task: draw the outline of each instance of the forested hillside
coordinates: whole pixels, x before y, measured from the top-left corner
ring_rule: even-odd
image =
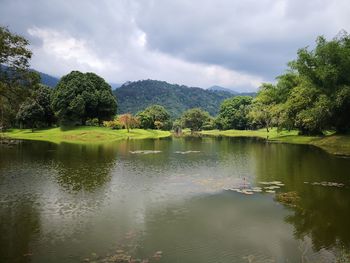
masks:
[[[199,107],[207,111],[212,115],[217,115],[220,105],[223,100],[233,96],[231,93],[224,91],[211,91],[198,88],[176,85],[178,84],[170,84],[164,81],[148,80],[143,80],[139,81],[126,83],[114,91],[118,101],[118,113],[124,113],[129,112],[134,114],[142,110],[151,105],[156,104],[164,106],[168,110],[172,117],[177,117],[181,115],[181,113],[188,109]]]

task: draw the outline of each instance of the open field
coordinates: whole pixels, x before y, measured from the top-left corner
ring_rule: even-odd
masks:
[[[64,142],[83,143],[99,143],[112,141],[124,139],[139,139],[168,137],[172,134],[167,131],[153,130],[133,129],[128,133],[126,129],[118,130],[113,130],[109,128],[101,127],[94,127],[86,126],[84,127],[77,127],[64,129],[58,128],[43,129],[37,130],[33,132],[29,129],[13,129],[8,131],[3,134],[6,136],[15,139],[37,140],[44,141],[48,141],[56,143]]]

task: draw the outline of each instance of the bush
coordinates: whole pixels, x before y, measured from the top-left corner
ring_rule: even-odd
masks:
[[[115,129],[121,129],[122,127],[121,123],[119,122],[117,118],[113,119],[115,120],[107,121],[105,121],[103,122],[103,126],[108,128]]]

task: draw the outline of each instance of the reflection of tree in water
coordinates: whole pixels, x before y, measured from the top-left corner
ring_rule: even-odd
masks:
[[[1,204],[0,209],[0,257],[3,262],[30,262],[32,254],[31,243],[34,239],[35,236],[39,234],[40,226],[40,218],[38,209],[36,208],[35,201],[29,198],[21,197],[21,200],[9,200],[5,203]]]
[[[68,190],[75,191],[83,190],[90,191],[96,190],[110,180],[111,176],[110,172],[115,164],[117,153],[117,146],[113,144],[107,145],[78,145],[61,143],[57,149],[56,157],[57,163],[58,181],[61,186]]]
[[[309,191],[303,192],[300,196],[300,201],[296,207],[291,208],[294,213],[286,218],[286,221],[294,226],[295,230],[295,234],[298,239],[301,239],[305,236],[310,236],[312,239],[314,249],[319,250],[323,248],[331,248],[339,245],[350,248],[350,228],[349,224],[350,220],[350,203],[348,202],[350,195],[347,189],[340,189],[328,188],[326,189],[321,186],[310,186]]]
[[[350,162],[348,159],[335,158],[316,148],[305,146],[273,144],[265,144],[252,150],[255,161],[255,166],[256,182],[263,181],[281,181],[286,185],[279,191],[288,192],[296,192],[300,198],[297,207],[288,207],[294,213],[287,217],[286,221],[294,226],[296,238],[301,239],[308,235],[312,240],[312,245],[314,249],[318,251],[323,248],[332,248],[341,246],[350,249],[350,201],[350,189],[346,187],[344,188],[330,187],[308,184],[303,182],[317,182],[328,181],[348,184],[348,169]]]

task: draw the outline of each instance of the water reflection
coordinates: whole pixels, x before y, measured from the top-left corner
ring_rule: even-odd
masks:
[[[29,262],[32,255],[32,245],[39,236],[40,232],[40,213],[34,198],[24,197],[19,196],[5,200],[2,195],[0,209],[0,256],[1,262]]]
[[[101,187],[111,179],[111,171],[116,164],[117,158],[117,147],[114,145],[74,145],[63,143],[57,149],[53,157],[55,161],[57,173],[57,180],[59,184],[67,190],[72,191],[78,191],[82,190],[87,191],[93,191]]]
[[[77,145],[64,143],[59,145],[39,142],[24,142],[11,148],[0,147],[0,231],[5,234],[0,237],[0,261],[21,262],[78,262],[87,257],[96,261],[105,259],[121,248],[136,257],[152,259],[158,250],[163,252],[161,260],[168,262],[266,262],[273,260],[277,262],[301,262],[303,255],[315,262],[331,262],[341,247],[345,247],[345,252],[349,252],[350,227],[349,180],[348,175],[349,159],[335,158],[314,147],[265,143],[259,140],[244,138],[187,138],[150,140],[127,140],[104,145]],[[284,184],[277,192],[297,192],[301,202],[295,207],[285,207],[274,200],[274,194],[258,193],[248,196],[224,189],[237,187],[242,181],[257,187],[261,181],[280,181]],[[303,183],[303,182],[333,181],[346,184],[343,188],[333,188]],[[156,151],[145,154],[141,151]]]

